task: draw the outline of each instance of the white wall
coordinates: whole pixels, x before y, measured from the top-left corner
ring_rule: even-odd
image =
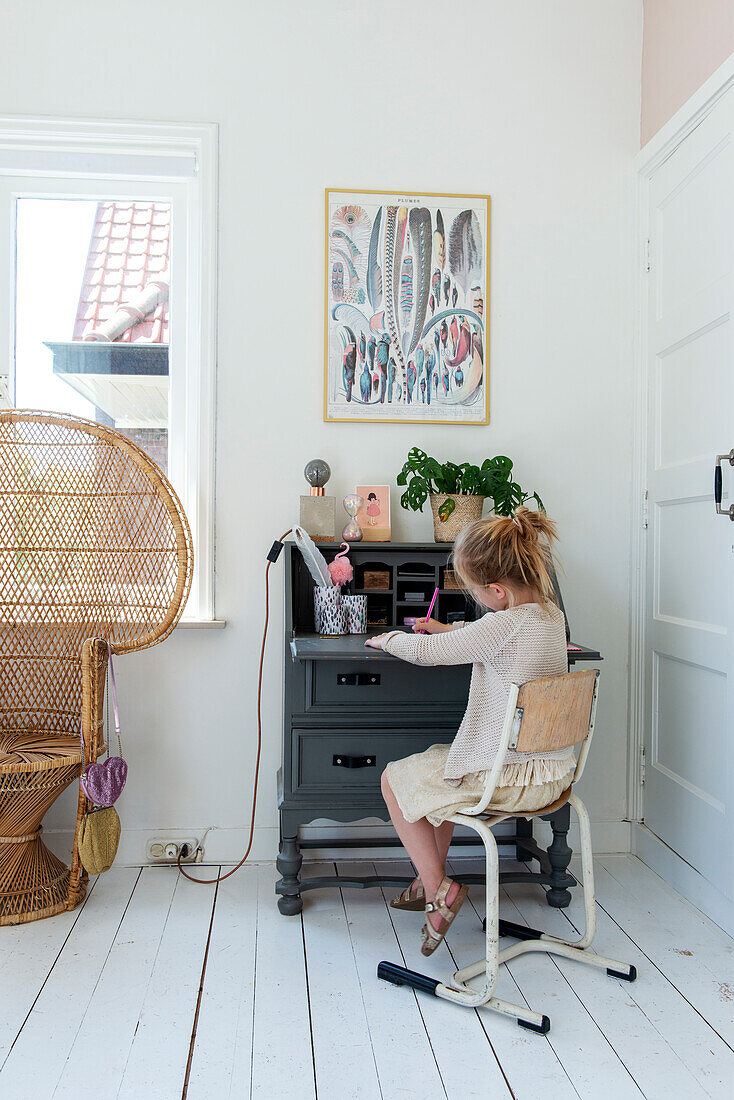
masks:
[[[70,5],[38,0],[33,5],[9,4],[0,46],[0,102],[5,113],[219,122],[221,131],[220,306],[217,443],[217,613],[229,621],[225,631],[180,629],[160,648],[118,661],[131,778],[120,805],[130,853],[152,830],[177,827],[196,833],[212,823],[232,831],[210,837],[209,854],[234,858],[247,825],[255,742],[256,665],[263,604],[262,572],[271,539],[294,522],[306,459],[323,455],[335,470],[330,488],[340,496],[360,481],[391,482],[412,443],[453,459],[512,455],[522,484],[539,488],[561,531],[565,597],[575,636],[605,653],[597,738],[584,790],[596,822],[620,822],[625,812],[631,373],[631,161],[639,145],[641,0],[483,0],[388,0],[327,2],[148,0],[76,0]],[[323,187],[330,186],[490,193],[492,197],[490,344],[491,424],[487,427],[323,425]],[[275,852],[275,773],[280,756],[282,570],[276,566],[273,629],[265,680],[265,740],[256,855],[267,858]],[[394,538],[431,539],[430,518],[402,513],[394,493]],[[70,823],[68,797],[46,826]],[[599,846],[614,847],[623,828],[598,833]]]

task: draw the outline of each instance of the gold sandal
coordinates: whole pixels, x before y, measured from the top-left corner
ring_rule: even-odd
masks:
[[[412,882],[406,889],[390,901],[390,907],[396,909],[407,911],[423,911],[426,903],[425,892],[422,883],[419,883],[414,891]]]
[[[453,903],[449,906],[445,905],[448,891],[453,884],[453,880],[444,877],[437,891],[435,901],[425,904],[425,913],[439,912],[442,921],[437,931],[428,919],[422,929],[422,942],[421,951],[424,956],[430,956],[440,944],[454,919],[466,899],[468,892],[468,886],[461,885]]]

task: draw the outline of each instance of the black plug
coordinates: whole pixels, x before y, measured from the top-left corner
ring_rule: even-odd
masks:
[[[283,542],[276,540],[272,545],[266,559],[273,563],[277,562],[284,545]]]

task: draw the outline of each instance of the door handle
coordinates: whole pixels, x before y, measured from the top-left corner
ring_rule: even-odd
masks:
[[[720,515],[727,515],[734,523],[734,503],[728,508],[722,508],[722,462],[728,461],[731,466],[734,466],[734,448],[727,454],[717,455],[716,460],[714,474],[714,500],[716,508],[716,513]]]

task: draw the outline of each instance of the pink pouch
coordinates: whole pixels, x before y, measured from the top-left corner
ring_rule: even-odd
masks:
[[[91,764],[83,769],[80,778],[80,785],[86,797],[95,805],[101,807],[111,807],[122,792],[126,782],[128,767],[122,756],[119,716],[115,678],[111,650],[108,644],[110,682],[115,728],[117,736],[120,755],[113,757],[109,756],[104,762]],[[83,738],[81,734],[82,754],[83,761],[85,748]]]

